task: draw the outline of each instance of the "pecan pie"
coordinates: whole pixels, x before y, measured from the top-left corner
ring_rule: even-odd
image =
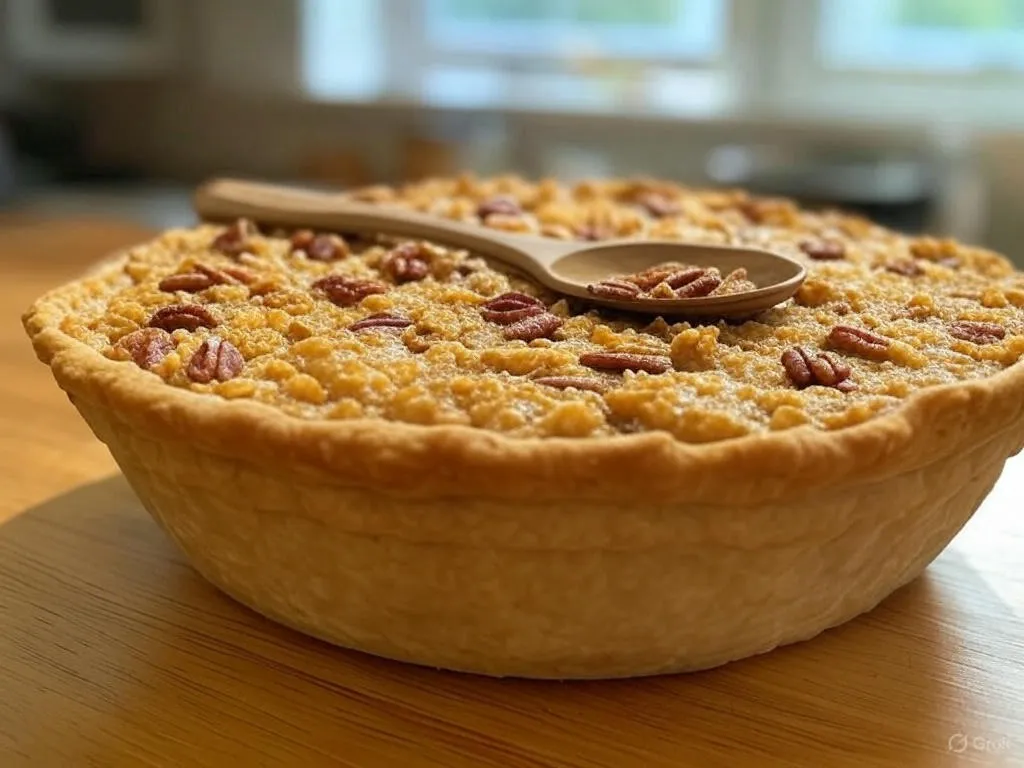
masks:
[[[549,293],[498,265],[436,243],[297,228],[286,232],[245,220],[170,231],[113,257],[80,280],[47,293],[24,316],[38,354],[118,462],[146,506],[212,583],[273,619],[349,647],[420,663],[491,674],[557,677],[621,676],[704,668],[806,638],[869,609],[924,568],[973,513],[1024,436],[1024,276],[998,254],[943,239],[900,235],[853,215],[806,211],[785,200],[753,197],[739,191],[695,190],[651,179],[559,183],[465,177],[351,191],[359,200],[413,208],[489,227],[559,238],[656,238],[765,247],[806,263],[809,277],[792,300],[740,322],[618,316]],[[614,275],[590,288],[595,294],[676,297],[751,289],[747,275],[669,264],[637,275]]]

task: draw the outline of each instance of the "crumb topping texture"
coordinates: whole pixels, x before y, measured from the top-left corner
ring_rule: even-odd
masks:
[[[741,192],[691,189],[649,179],[590,182],[569,186],[546,180],[535,184],[516,177],[460,178],[357,190],[352,196],[385,205],[401,205],[501,230],[592,240],[615,237],[668,238],[769,248],[806,263],[810,274],[794,299],[742,322],[638,318],[598,311],[556,296],[469,253],[422,242],[318,232],[262,232],[249,222],[169,231],[131,251],[122,274],[82,280],[61,330],[108,357],[150,371],[169,385],[227,399],[248,398],[307,419],[377,418],[419,424],[463,424],[520,437],[593,437],[664,429],[683,442],[707,442],[806,425],[827,431],[857,424],[898,406],[901,400],[925,387],[992,375],[1016,363],[1024,352],[1024,276],[999,254],[941,239],[904,236],[841,212],[805,212],[786,200],[751,197]],[[686,290],[681,277],[651,285],[648,275],[633,277],[644,291]]]

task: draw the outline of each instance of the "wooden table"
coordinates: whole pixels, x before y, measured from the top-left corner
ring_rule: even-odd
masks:
[[[433,671],[342,651],[274,625],[225,598],[198,577],[140,507],[105,452],[34,358],[18,322],[20,312],[38,292],[72,275],[91,259],[147,234],[129,225],[82,221],[35,222],[0,218],[0,417],[0,767],[17,766],[524,766],[881,766],[1024,765],[1024,517],[1019,500],[1024,489],[1024,460],[1011,460],[999,485],[971,523],[921,579],[897,593],[874,612],[806,643],[704,673],[633,681],[565,683],[485,679]]]

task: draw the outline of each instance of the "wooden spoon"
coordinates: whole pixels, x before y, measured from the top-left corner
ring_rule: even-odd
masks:
[[[203,220],[224,222],[243,217],[272,226],[319,229],[328,231],[387,234],[431,241],[468,250],[480,256],[493,258],[522,271],[553,291],[619,310],[655,314],[730,317],[748,316],[778,304],[794,294],[806,276],[806,269],[794,260],[759,249],[665,241],[621,239],[598,242],[569,241],[518,234],[472,225],[397,207],[360,203],[344,195],[227,179],[209,181],[197,189],[193,202],[197,213]],[[758,289],[729,295],[674,299],[623,299],[595,296],[586,286],[625,274],[632,274],[669,261],[702,267],[717,267],[723,275],[742,266]]]

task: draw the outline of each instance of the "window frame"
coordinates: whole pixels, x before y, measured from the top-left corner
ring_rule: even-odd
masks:
[[[719,55],[705,59],[677,55],[644,57],[645,65],[719,77],[723,96],[700,117],[784,120],[852,121],[867,124],[943,124],[976,126],[1024,124],[1024,71],[916,71],[897,68],[836,68],[823,61],[818,48],[819,23],[825,0],[725,0],[724,39]],[[550,69],[554,57],[436,48],[427,35],[426,0],[378,0],[384,76],[380,78],[376,100],[450,106],[424,96],[430,68],[463,67],[490,70],[504,77],[531,77]],[[585,113],[619,110],[542,104],[533,111]],[[478,104],[479,109],[530,109],[528,104],[511,100],[506,105],[500,97]],[[641,103],[639,110],[661,114],[656,106]],[[461,109],[474,109],[472,100],[451,105]],[[333,0],[304,0],[306,7]],[[374,100],[374,96],[362,95],[348,100]],[[315,97],[329,101],[332,95],[318,92]],[[608,58],[628,65],[629,58]],[[684,108],[676,116],[689,116]]]
[[[818,46],[818,33],[824,0],[779,0],[775,21],[773,47],[779,54],[772,60],[765,60],[763,66],[772,72],[771,98],[772,110],[778,114],[841,119],[857,118],[869,122],[940,124],[946,126],[1024,123],[1024,73],[981,69],[968,71],[918,70],[889,67],[869,69],[830,66],[822,60]]]

